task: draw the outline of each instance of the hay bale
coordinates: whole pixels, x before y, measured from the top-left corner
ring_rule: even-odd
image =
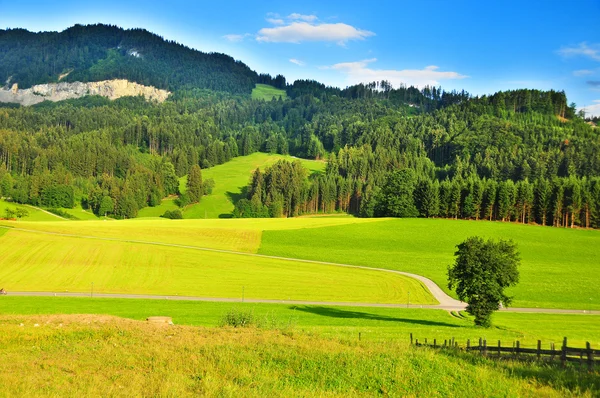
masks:
[[[146,319],[148,322],[156,324],[160,324],[173,325],[172,319],[171,317],[161,316],[151,316]]]

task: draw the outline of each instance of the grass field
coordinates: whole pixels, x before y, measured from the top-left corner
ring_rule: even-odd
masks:
[[[112,254],[114,245],[119,253],[127,246],[122,241],[135,240],[239,251],[394,269],[417,273],[431,278],[446,290],[446,268],[453,260],[454,246],[468,236],[501,237],[514,239],[518,243],[522,258],[520,284],[510,292],[515,296],[514,306],[600,310],[600,290],[592,288],[600,283],[600,259],[597,255],[597,249],[600,245],[600,231],[562,229],[489,222],[413,219],[368,219],[325,217],[310,218],[279,219],[141,220],[113,221],[80,221],[75,223],[35,222],[0,222],[6,225],[32,230],[116,239],[122,242],[101,241],[93,253],[99,250]],[[42,250],[33,248],[24,234],[17,238],[17,231],[10,231],[0,242],[4,247],[10,239],[12,247],[4,248],[15,263],[26,264],[31,253]],[[45,244],[51,246],[56,237],[47,235],[36,241],[40,248]],[[144,250],[162,252],[161,248],[144,246]],[[139,259],[150,262],[141,252]],[[46,261],[41,257],[35,260],[41,264]],[[189,260],[200,254],[195,250]],[[25,271],[15,271],[14,278]],[[236,276],[230,272],[231,279]]]
[[[185,218],[191,219],[204,218],[216,218],[230,215],[234,209],[234,204],[241,196],[242,189],[248,185],[253,171],[260,167],[262,171],[266,167],[273,164],[282,159],[292,161],[296,159],[290,156],[267,154],[258,152],[250,155],[238,157],[224,164],[215,166],[211,168],[202,170],[202,176],[204,180],[211,178],[216,182],[212,194],[202,197],[200,203],[186,207],[183,213]],[[325,162],[300,159],[303,165],[312,173],[324,171],[325,167]],[[180,178],[180,190],[185,191],[187,176]]]
[[[542,365],[508,361],[499,362],[475,356],[438,352],[424,348],[412,348],[405,342],[385,342],[330,339],[293,329],[265,329],[201,328],[181,326],[166,327],[104,316],[17,316],[0,316],[3,331],[0,335],[0,384],[6,396],[167,396],[372,396],[446,396],[450,397],[517,396],[545,397],[594,396],[600,387],[598,374],[552,368]]]
[[[28,213],[27,217],[22,218],[22,220],[29,221],[62,221],[62,219],[52,214],[49,214],[39,209],[32,206],[20,205],[13,203],[0,199],[0,218],[3,218],[5,215],[5,209],[8,208],[15,210],[20,207],[26,209]]]
[[[81,314],[105,314],[144,321],[147,317],[160,315],[172,317],[175,324],[181,325],[214,327],[218,325],[222,316],[231,310],[252,312],[258,319],[272,318],[280,323],[293,325],[298,330],[314,333],[330,338],[357,339],[359,331],[362,339],[381,341],[408,341],[410,332],[422,342],[424,338],[441,340],[455,337],[462,345],[469,339],[486,338],[490,341],[502,340],[504,344],[518,340],[525,346],[534,346],[539,338],[545,345],[553,342],[560,345],[564,336],[568,337],[571,345],[584,347],[587,342],[600,349],[600,324],[598,315],[553,314],[497,313],[493,315],[493,327],[489,329],[477,328],[470,319],[458,318],[442,310],[320,306],[300,306],[285,304],[231,303],[161,300],[113,299],[85,298],[22,297],[7,296],[0,299],[0,315]]]
[[[77,220],[82,220],[87,221],[104,219],[102,218],[98,217],[90,210],[85,210],[79,205],[74,208],[70,209],[64,208],[59,209],[73,216]]]
[[[208,297],[239,297],[284,300],[298,300],[396,303],[407,302],[409,290],[411,303],[432,304],[437,303],[426,289],[414,279],[373,271],[359,270],[340,267],[203,251],[181,248],[115,241],[69,237],[36,233],[13,229],[4,234],[0,243],[0,281],[8,291],[53,291],[88,292],[93,287],[95,292],[128,293],[142,293],[172,296],[185,295]]]
[[[139,210],[137,218],[153,218],[162,216],[166,211],[170,211],[175,210],[179,208],[175,203],[175,198],[167,198],[162,200],[160,205],[153,207],[146,207]]]
[[[447,291],[446,267],[452,263],[456,245],[469,236],[478,235],[485,237],[512,239],[517,243],[522,258],[520,283],[509,292],[515,295],[514,307],[527,307],[600,309],[600,275],[600,230],[577,230],[532,226],[495,222],[434,219],[393,219],[368,224],[335,226],[310,230],[264,231],[259,253],[280,256],[338,262],[408,271],[429,277]]]
[[[252,99],[257,99],[261,100],[270,101],[273,99],[277,100],[280,96],[284,101],[287,97],[287,94],[285,90],[278,89],[272,86],[263,84],[256,84],[255,88],[252,91]]]

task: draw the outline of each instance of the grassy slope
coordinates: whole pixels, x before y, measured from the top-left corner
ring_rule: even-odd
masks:
[[[377,222],[377,219],[363,219],[347,217],[317,217],[315,218],[269,219],[225,219],[187,220],[147,219],[82,221],[74,223],[0,221],[0,226],[16,227],[29,230],[108,238],[113,238],[121,240],[138,240],[148,242],[158,242],[237,251],[252,252],[257,252],[260,244],[262,230],[317,228],[327,226]]]
[[[31,206],[19,205],[12,203],[7,202],[1,199],[0,200],[0,218],[5,216],[5,209],[10,208],[14,210],[18,207],[23,207],[28,211],[28,216],[23,218],[22,220],[27,221],[61,221],[61,218],[51,214],[46,213],[37,208]]]
[[[159,217],[165,213],[165,211],[170,211],[178,209],[178,206],[174,203],[175,199],[173,198],[166,198],[168,199],[163,199],[160,205],[153,207],[146,207],[138,211],[138,218],[146,218],[153,217],[151,218]]]
[[[570,396],[582,394],[589,396],[599,387],[597,373],[588,375],[584,372],[549,369],[544,366],[508,361],[497,362],[476,357],[409,347],[406,343],[384,342],[363,342],[327,339],[292,330],[244,329],[209,329],[180,326],[164,327],[108,317],[64,316],[0,317],[3,332],[0,336],[0,383],[3,394],[10,396],[81,396],[285,396],[369,396],[373,395],[473,397],[490,396]]]
[[[142,321],[150,316],[164,315],[172,317],[175,324],[212,327],[218,325],[222,316],[232,309],[252,312],[259,319],[274,319],[280,323],[291,324],[298,329],[333,338],[356,339],[360,331],[362,339],[384,341],[407,341],[411,333],[422,342],[424,338],[442,340],[454,337],[463,346],[468,338],[474,341],[481,337],[494,342],[501,339],[504,345],[518,340],[525,346],[535,346],[539,338],[545,346],[553,342],[560,345],[564,336],[568,336],[570,345],[584,347],[586,340],[600,349],[600,323],[597,315],[501,313],[493,314],[493,328],[485,329],[473,326],[473,321],[455,317],[443,310],[318,306],[297,306],[286,304],[227,303],[162,300],[110,299],[86,298],[19,297],[8,296],[0,298],[0,315],[59,314],[108,314]]]
[[[89,292],[93,283],[95,292],[130,293],[142,293],[172,296],[183,295],[210,297],[239,297],[284,300],[300,300],[399,303],[406,302],[409,290],[411,303],[436,303],[427,290],[414,279],[379,272],[246,256],[127,242],[67,237],[15,230],[11,230],[0,238],[0,280],[8,291],[68,291]]]
[[[240,198],[242,189],[248,185],[252,173],[257,167],[263,169],[268,166],[273,164],[279,160],[283,159],[291,161],[296,159],[290,156],[276,155],[261,153],[255,153],[250,155],[235,158],[224,164],[207,169],[202,170],[202,175],[203,179],[213,178],[215,182],[215,186],[211,195],[205,196],[202,198],[200,203],[186,207],[184,214],[184,218],[217,218],[221,216],[230,214],[234,208],[234,201]],[[323,171],[326,163],[322,162],[300,159],[302,163],[311,173]],[[185,188],[187,177],[183,176],[180,180],[180,188]]]
[[[252,99],[257,99],[261,100],[270,101],[274,98],[276,100],[281,96],[284,101],[287,97],[287,94],[285,90],[278,89],[272,86],[263,84],[256,84],[255,88],[252,91]]]
[[[546,227],[516,225],[507,223],[478,221],[411,219],[396,219],[367,224],[338,226],[307,231],[266,231],[263,235],[260,253],[298,258],[312,259],[394,269],[417,273],[431,278],[447,291],[446,280],[446,267],[452,263],[455,246],[469,236],[477,235],[496,238],[512,238],[517,242],[522,259],[520,284],[510,292],[515,296],[514,306],[559,308],[600,309],[600,289],[594,288],[600,284],[600,258],[597,251],[600,246],[600,230],[575,230]]]

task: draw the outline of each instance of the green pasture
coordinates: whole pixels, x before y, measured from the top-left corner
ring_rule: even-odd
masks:
[[[285,300],[340,302],[405,303],[410,291],[410,302],[416,304],[437,304],[426,288],[414,279],[380,272],[233,254],[113,240],[88,239],[36,233],[13,229],[2,235],[0,243],[0,281],[8,291],[89,292],[93,288],[95,292],[194,296],[234,298],[238,297]]]
[[[175,203],[175,198],[166,198],[161,201],[160,205],[153,207],[147,207],[143,208],[138,211],[138,218],[153,218],[162,216],[166,211],[170,211],[175,210],[179,208]]]
[[[277,100],[280,96],[284,101],[287,97],[287,94],[285,90],[278,89],[272,86],[263,84],[256,84],[255,88],[252,91],[252,99],[257,99],[261,100],[270,101],[274,99]]]
[[[263,169],[281,160],[293,161],[297,159],[289,156],[262,153],[258,152],[250,155],[237,157],[226,163],[202,170],[203,180],[211,178],[216,182],[212,194],[202,197],[200,203],[188,206],[183,210],[184,218],[192,219],[228,217],[233,212],[235,202],[242,197],[242,190],[249,184],[252,172],[257,168]],[[300,159],[303,165],[312,173],[324,171],[326,163],[319,161]],[[180,179],[180,190],[185,193],[187,175]]]
[[[334,226],[310,230],[264,231],[259,253],[279,256],[344,263],[399,270],[419,274],[430,278],[448,292],[446,274],[447,266],[452,263],[456,245],[468,237],[476,235],[492,238],[513,239],[517,244],[522,258],[520,283],[509,292],[515,296],[514,307],[570,308],[579,309],[600,309],[600,271],[600,231],[556,228],[495,222],[436,219],[390,219],[367,224]]]
[[[24,205],[17,204],[0,199],[0,218],[4,218],[5,214],[5,209],[8,208],[15,210],[18,208],[25,208],[28,213],[27,217],[22,218],[22,220],[29,221],[61,221],[62,219],[55,215],[44,212],[40,209],[32,206]]]
[[[493,328],[483,329],[475,326],[470,318],[456,317],[442,310],[362,307],[318,306],[309,305],[234,303],[187,301],[179,301],[175,298],[160,300],[46,297],[15,297],[0,297],[0,315],[79,314],[104,314],[144,321],[149,316],[171,316],[175,324],[181,325],[214,327],[218,325],[223,315],[231,310],[250,312],[258,319],[268,319],[277,325],[290,325],[299,330],[319,334],[326,337],[358,340],[358,333],[365,340],[400,341],[408,342],[410,333],[420,341],[436,339],[442,341],[453,337],[463,346],[468,338],[473,342],[483,337],[494,344],[500,339],[505,345],[519,340],[523,346],[535,346],[539,338],[544,345],[552,343],[559,345],[565,335],[573,346],[585,346],[585,342],[590,342],[592,346],[600,348],[600,315],[510,313],[500,312],[493,315]]]

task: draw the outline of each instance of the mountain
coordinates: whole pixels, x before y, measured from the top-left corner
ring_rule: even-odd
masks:
[[[98,24],[85,26],[76,25],[61,32],[42,32],[36,33],[21,29],[0,30],[0,81],[9,86],[17,82],[19,88],[27,88],[37,84],[61,82],[88,82],[115,79],[124,79],[144,85],[172,91],[187,88],[198,88],[240,94],[249,94],[258,80],[258,75],[243,63],[227,55],[218,53],[204,53],[165,39],[144,29],[124,29],[114,26]]]

